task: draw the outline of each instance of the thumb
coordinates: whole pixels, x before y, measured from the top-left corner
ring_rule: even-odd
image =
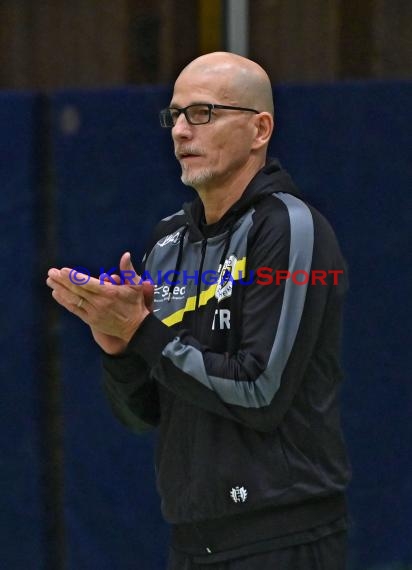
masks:
[[[130,252],[125,252],[121,257],[119,266],[121,271],[127,270],[131,270],[135,271],[131,260],[131,256]]]
[[[121,272],[132,272],[132,275],[125,275],[125,277],[129,277],[136,282],[133,278],[137,278],[137,283],[140,279],[140,277],[137,273],[133,265],[131,260],[131,256],[130,252],[125,252],[122,256],[120,260],[119,266]]]

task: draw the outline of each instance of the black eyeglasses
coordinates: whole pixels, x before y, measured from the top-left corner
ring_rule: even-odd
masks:
[[[233,110],[251,112],[259,115],[259,111],[249,108],[240,107],[206,103],[200,104],[193,104],[183,108],[171,107],[161,110],[159,115],[161,126],[165,128],[172,128],[176,123],[181,113],[183,113],[188,123],[194,125],[206,124],[210,122],[212,110],[216,109]]]

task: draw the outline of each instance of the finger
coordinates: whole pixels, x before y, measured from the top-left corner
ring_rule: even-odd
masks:
[[[134,268],[131,260],[131,256],[130,252],[125,252],[121,257],[120,261],[119,266],[121,270],[134,270]]]
[[[66,308],[72,312],[76,312],[74,310],[75,307],[84,311],[86,311],[86,302],[87,304],[87,309],[94,308],[94,305],[82,295],[77,293],[73,293],[63,285],[55,281],[50,278],[48,278],[46,282],[48,286],[52,289],[52,296],[61,304]],[[78,288],[79,293],[81,293],[81,287]]]
[[[65,291],[69,292],[69,289],[61,282],[55,281],[57,280],[50,278],[52,277],[48,277],[46,281],[46,285],[49,287],[54,290],[58,290]]]
[[[59,270],[53,268],[49,270],[49,277],[50,277],[57,282],[63,285],[69,290],[74,293],[78,293],[81,288],[82,296],[89,299],[94,294],[102,294],[105,287],[112,285],[113,287],[117,286],[110,283],[105,283],[103,279],[97,279],[85,274],[84,275],[77,271],[71,268],[64,267]],[[76,271],[76,282],[73,284],[73,271]]]
[[[73,293],[64,286],[57,283],[52,283],[48,285],[53,289],[52,295],[55,292],[59,300],[63,301],[67,305],[71,305],[79,307],[79,309],[82,305],[84,309],[84,305],[87,300],[83,295],[79,294]],[[88,301],[89,309],[92,305]],[[47,281],[51,281],[50,279]],[[81,293],[81,291],[78,292]]]
[[[121,287],[111,282],[105,282],[103,278],[99,281],[93,277],[86,284],[81,286],[73,284],[70,280],[70,268],[63,268],[60,270],[50,270],[48,274],[54,276],[48,278],[53,289],[58,291],[59,299],[68,310],[77,314],[73,308],[76,307],[80,297],[84,298],[87,303],[89,319],[95,318],[96,314],[102,311],[107,312],[109,309],[122,312],[126,309],[124,303],[129,304],[135,304],[140,296],[143,297],[143,290],[141,286],[137,286]],[[128,313],[131,308],[127,308]]]
[[[130,252],[125,252],[122,256],[120,260],[119,266],[121,271],[124,272],[132,272],[129,274],[135,284],[140,284],[140,276],[136,271],[131,260],[131,256]]]
[[[84,302],[80,307],[78,305],[79,297],[77,298],[77,302],[71,302],[63,295],[57,290],[52,290],[52,297],[63,307],[73,314],[77,316],[86,323],[88,324],[87,313]]]
[[[122,284],[131,287],[136,287],[142,285],[141,277],[136,271],[133,265],[130,252],[125,252],[121,257],[119,264],[121,276],[122,276]]]
[[[46,285],[51,288],[54,289],[59,286],[61,286],[61,285],[57,283],[57,281],[50,277],[47,277],[46,281]]]
[[[148,309],[151,311],[153,310],[154,298],[154,285],[149,281],[144,281],[142,284],[143,292],[145,303]]]
[[[105,276],[104,281],[108,283],[111,282],[113,283],[114,282],[119,285],[122,283],[121,277],[119,275],[115,274],[111,274],[110,277],[111,278]]]

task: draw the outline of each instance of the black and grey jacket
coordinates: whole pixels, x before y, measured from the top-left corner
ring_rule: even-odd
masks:
[[[273,159],[255,176],[237,203],[215,224],[205,225],[201,200],[197,199],[158,224],[142,268],[145,278],[155,281],[154,309],[131,340],[126,355],[118,357],[103,356],[105,388],[117,417],[132,429],[160,427],[156,458],[157,481],[165,519],[174,525],[175,540],[184,549],[199,553],[234,548],[245,543],[301,531],[336,520],[345,513],[344,492],[350,475],[339,421],[338,394],[341,377],[339,353],[343,296],[347,287],[345,266],[335,236],[326,219],[300,197],[288,174]]]

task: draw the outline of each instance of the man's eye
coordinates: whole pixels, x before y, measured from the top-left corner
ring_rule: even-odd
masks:
[[[207,121],[209,117],[209,109],[207,108],[201,108],[197,109],[193,109],[191,114],[192,120],[196,121],[197,122]]]
[[[208,115],[209,109],[206,107],[201,107],[199,108],[197,107],[192,109],[192,113],[197,116],[202,117],[204,117]]]

